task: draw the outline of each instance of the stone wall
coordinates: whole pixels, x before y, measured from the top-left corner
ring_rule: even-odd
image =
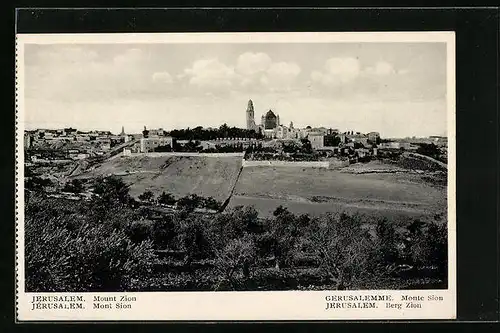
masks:
[[[346,167],[350,165],[349,161],[348,159],[344,160],[336,159],[330,159],[329,162],[329,169],[334,169]]]
[[[225,157],[239,157],[243,158],[244,153],[207,153],[185,152],[149,152],[147,153],[133,153],[127,156],[135,156],[158,157],[180,156],[191,157],[212,157],[216,158]]]
[[[328,169],[331,164],[327,161],[300,161],[294,162],[288,161],[266,160],[243,160],[242,165],[243,168],[248,167],[266,166],[271,167],[275,166],[280,167],[294,167],[315,168],[324,168]]]

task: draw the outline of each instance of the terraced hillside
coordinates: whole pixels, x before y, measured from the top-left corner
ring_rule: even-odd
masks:
[[[138,156],[136,157],[118,157],[107,161],[95,169],[81,175],[80,177],[89,177],[113,175],[121,176],[124,181],[130,185],[130,192],[132,196],[138,196],[146,190],[150,190],[157,195],[164,191],[172,193],[178,197],[190,194],[196,194],[207,197],[213,197],[220,201],[226,200],[236,182],[241,165],[241,157],[222,157],[218,158],[208,157],[175,156],[161,157],[152,157]]]

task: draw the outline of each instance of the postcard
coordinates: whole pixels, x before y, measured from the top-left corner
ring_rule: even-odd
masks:
[[[16,39],[16,171],[16,225],[17,321],[149,321],[415,320],[456,318],[455,95],[455,36],[453,32],[291,32],[279,33],[42,34],[17,34]]]

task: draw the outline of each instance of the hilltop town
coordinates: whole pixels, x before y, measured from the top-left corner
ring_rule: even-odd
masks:
[[[348,159],[352,162],[362,161],[382,154],[382,156],[405,151],[410,152],[419,152],[446,163],[447,147],[447,137],[435,136],[424,138],[383,138],[379,132],[362,133],[354,130],[341,131],[336,128],[307,126],[303,128],[296,128],[291,120],[288,126],[281,124],[280,116],[270,109],[262,114],[260,124],[256,124],[253,100],[249,100],[245,114],[246,118],[246,128],[229,127],[226,123],[217,128],[204,128],[200,126],[194,128],[166,130],[162,128],[154,129],[145,128],[140,134],[127,134],[122,126],[121,134],[114,134],[108,131],[81,131],[74,128],[52,129],[41,129],[25,131],[24,142],[26,153],[26,162],[41,163],[63,163],[64,161],[92,159],[102,160],[116,155],[129,156],[134,154],[159,152],[226,153],[247,152],[250,159],[282,160],[295,161],[305,160],[316,161],[334,157]]]

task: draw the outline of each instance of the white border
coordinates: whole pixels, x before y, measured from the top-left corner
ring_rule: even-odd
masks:
[[[17,319],[23,321],[43,321],[66,320],[75,321],[98,320],[161,320],[188,321],[201,320],[207,321],[226,320],[318,320],[456,319],[456,218],[455,195],[456,168],[455,113],[455,32],[295,32],[291,33],[165,33],[143,34],[17,34],[16,71],[17,108],[16,127],[16,218],[16,239],[17,251],[16,255]],[[126,293],[137,298],[132,310],[92,310],[92,297],[99,293],[57,293],[57,295],[83,295],[86,301],[86,309],[78,311],[70,310],[31,310],[31,298],[36,295],[50,295],[46,293],[25,293],[24,286],[24,163],[23,143],[24,135],[24,44],[106,44],[110,43],[133,44],[176,43],[355,43],[359,42],[370,43],[419,43],[440,42],[447,43],[448,175],[448,203],[449,285],[447,290],[397,291],[286,291],[264,292],[148,292]],[[397,299],[401,295],[434,295],[443,296],[444,302],[424,302],[422,309],[405,309],[401,310],[380,308],[365,310],[360,309],[326,310],[325,295],[391,295]],[[119,296],[125,293],[112,293]]]

